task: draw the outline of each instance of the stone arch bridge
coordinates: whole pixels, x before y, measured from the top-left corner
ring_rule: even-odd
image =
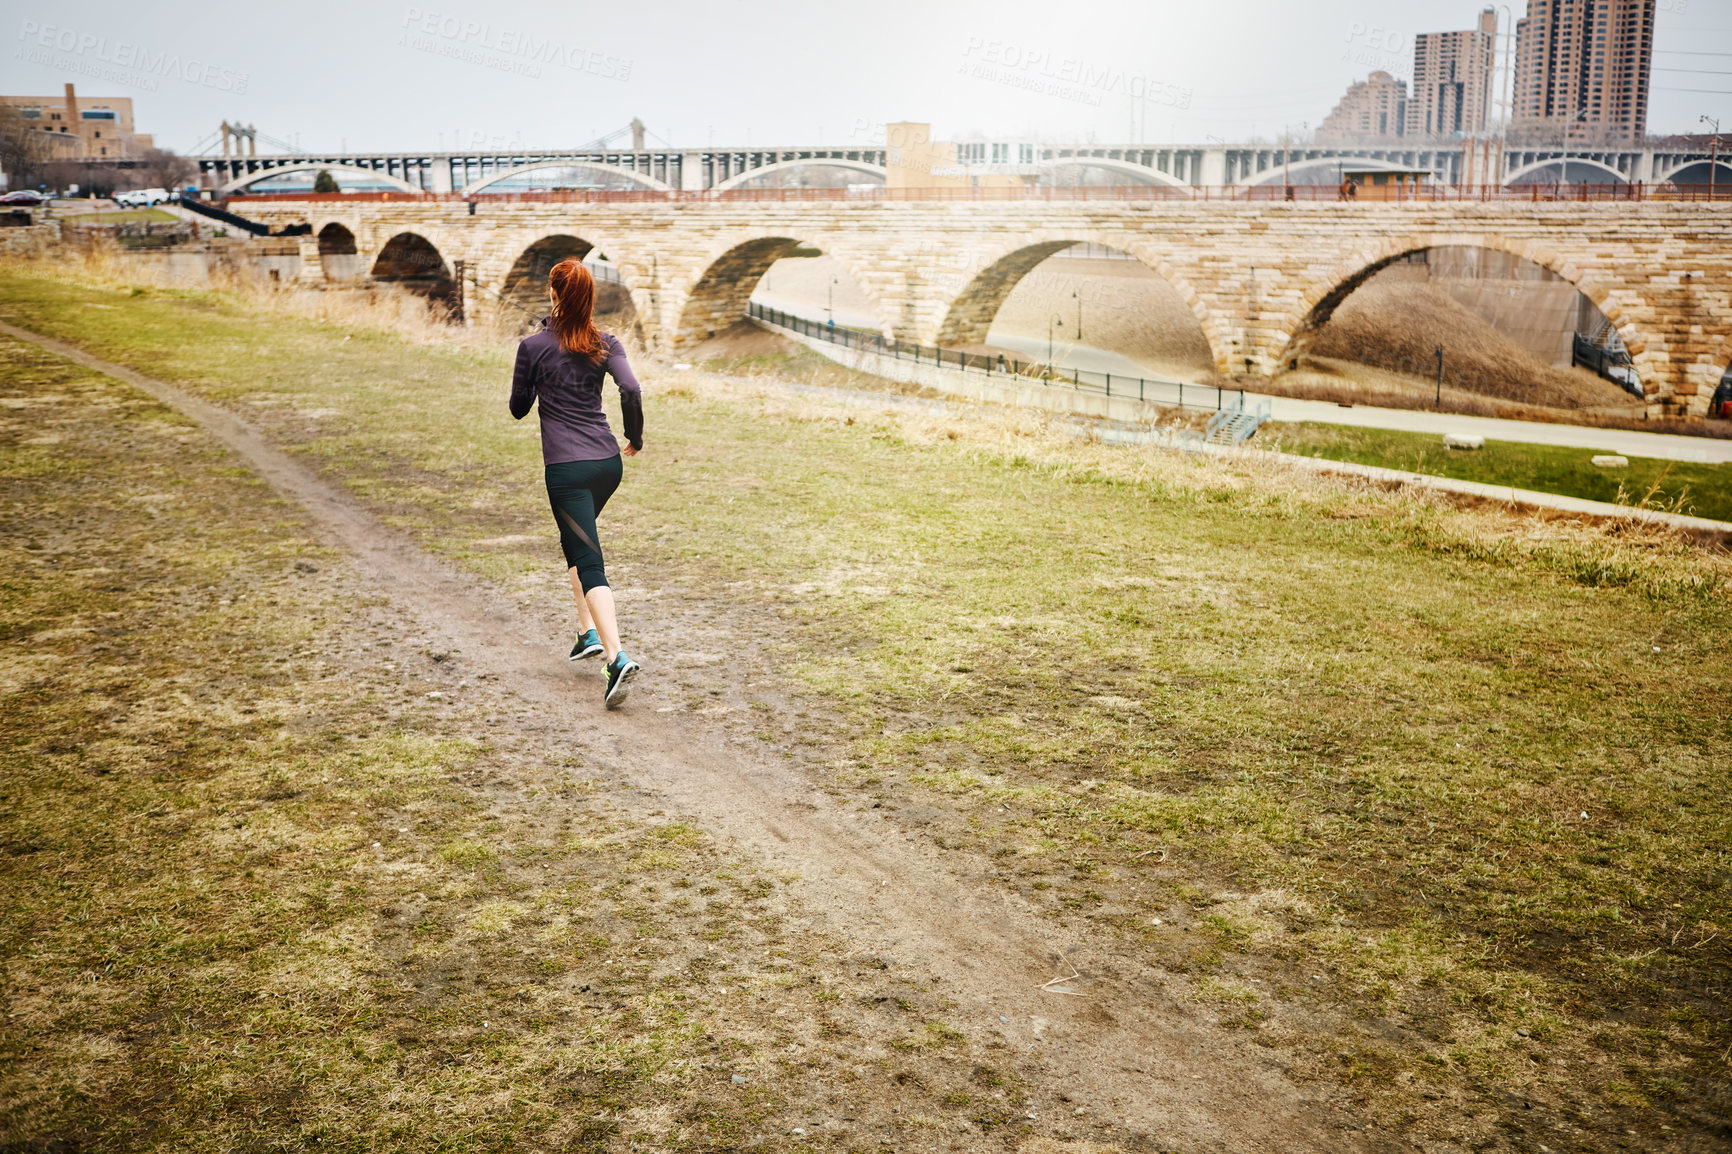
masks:
[[[302,239],[302,278],[323,281],[339,266],[355,277],[387,267],[401,279],[449,277],[461,260],[470,318],[534,310],[552,260],[600,249],[618,271],[651,347],[678,351],[741,319],[757,280],[773,262],[799,246],[817,247],[842,263],[871,301],[885,336],[950,345],[983,342],[994,314],[1020,278],[1051,254],[1080,241],[1112,247],[1134,256],[1166,280],[1188,304],[1223,376],[1269,376],[1290,366],[1335,307],[1379,268],[1417,250],[1446,245],[1488,248],[1531,260],[1577,286],[1615,325],[1642,375],[1652,415],[1700,415],[1732,356],[1732,205],[1654,202],[1521,202],[1411,203],[1110,201],[675,202],[628,198],[592,203],[481,202],[473,213],[462,200],[274,199],[247,202],[241,212],[272,225],[309,224],[313,234]]]

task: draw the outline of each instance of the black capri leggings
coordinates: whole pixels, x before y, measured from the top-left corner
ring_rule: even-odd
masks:
[[[602,460],[564,462],[545,465],[545,482],[568,568],[577,568],[583,592],[608,585],[595,521],[623,477],[622,458],[617,455]]]

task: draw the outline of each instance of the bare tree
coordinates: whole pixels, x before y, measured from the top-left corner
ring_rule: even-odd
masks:
[[[0,170],[6,174],[10,189],[33,188],[47,179],[46,169],[52,154],[52,143],[36,124],[24,118],[17,108],[0,106]]]
[[[44,178],[53,189],[66,190],[76,184],[80,195],[110,196],[116,191],[117,177],[123,174],[111,164],[97,162],[86,158],[67,157],[49,161],[44,168]]]
[[[151,148],[134,164],[133,171],[145,181],[144,186],[174,190],[182,186],[196,174],[196,166],[191,160],[166,149]]]

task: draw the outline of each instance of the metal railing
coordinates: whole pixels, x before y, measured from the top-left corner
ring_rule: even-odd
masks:
[[[594,262],[584,261],[585,267],[589,270],[596,281],[610,283],[624,286],[626,283],[621,273],[611,263],[598,261]]]
[[[748,316],[767,325],[849,348],[916,363],[1005,378],[1014,383],[1033,383],[1057,389],[1144,401],[1167,406],[1224,410],[1233,404],[1243,407],[1245,391],[1161,378],[1150,378],[1077,369],[1060,370],[1047,363],[1030,361],[1000,353],[990,354],[903,341],[872,332],[826,324],[751,302],[748,306]]]
[[[480,204],[726,203],[1043,202],[1288,202],[1360,204],[1406,204],[1490,202],[1732,202],[1732,184],[1637,184],[1417,185],[1360,186],[1351,197],[1334,185],[1167,185],[893,188],[886,187],[693,190],[551,188],[509,192],[449,193],[390,191],[319,193],[296,191],[250,193],[228,197],[230,202],[262,201],[413,202],[474,202]]]
[[[198,200],[189,195],[178,202],[183,208],[196,214],[219,222],[255,236],[269,235],[271,230],[269,225],[253,221]]]
[[[1637,371],[1626,349],[1612,346],[1605,338],[1598,340],[1591,336],[1576,332],[1572,342],[1572,366],[1585,368],[1604,379],[1613,382],[1640,400],[1645,396]],[[1605,331],[1611,332],[1608,324]]]
[[[292,237],[311,234],[311,225],[304,223],[293,224],[274,229],[270,225],[254,221],[201,201],[191,196],[177,198],[176,203],[191,212],[241,230],[255,237]]]

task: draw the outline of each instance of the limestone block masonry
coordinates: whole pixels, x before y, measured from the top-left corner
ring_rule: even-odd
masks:
[[[29,225],[0,228],[0,256],[38,256],[61,242],[63,235],[60,223],[56,220],[39,220]]]
[[[1168,281],[1191,307],[1221,376],[1270,376],[1302,355],[1309,337],[1349,293],[1378,269],[1408,253],[1436,246],[1473,246],[1511,253],[1546,267],[1573,284],[1607,314],[1632,353],[1655,415],[1701,415],[1732,354],[1732,204],[1585,202],[1388,203],[1280,202],[701,202],[537,203],[481,202],[475,214],[461,201],[374,202],[359,199],[336,201],[258,200],[237,206],[245,215],[272,224],[342,225],[353,233],[364,269],[397,234],[414,233],[432,244],[448,264],[464,260],[471,318],[531,314],[540,302],[507,293],[508,276],[534,245],[594,245],[614,263],[632,296],[647,340],[655,347],[677,351],[740,319],[759,276],[798,243],[815,246],[841,261],[871,301],[885,335],[934,343],[969,343],[983,339],[992,316],[1020,277],[1047,255],[1071,243],[1089,241],[1131,253]]]

